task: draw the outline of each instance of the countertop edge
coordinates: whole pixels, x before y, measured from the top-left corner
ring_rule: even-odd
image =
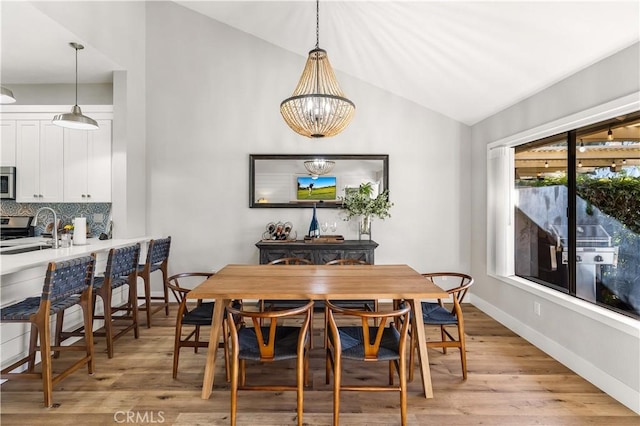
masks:
[[[103,252],[115,248],[126,246],[131,244],[147,242],[153,237],[142,236],[142,237],[106,240],[88,239],[86,245],[78,245],[67,248],[50,249],[12,255],[5,255],[0,257],[0,276],[2,276],[41,266],[44,267],[53,261],[62,261],[90,254],[94,252]]]

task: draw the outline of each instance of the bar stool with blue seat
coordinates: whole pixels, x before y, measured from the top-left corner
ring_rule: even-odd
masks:
[[[1,379],[42,379],[45,405],[50,408],[53,404],[53,386],[86,363],[89,375],[94,373],[93,337],[91,332],[92,316],[91,304],[95,262],[95,256],[91,255],[64,261],[49,263],[46,273],[41,297],[32,297],[0,309],[0,323],[31,323],[31,330],[29,352],[27,356],[9,366],[1,371]],[[50,316],[76,305],[80,305],[85,327],[84,340],[82,344],[64,347],[51,345]],[[68,367],[54,376],[51,358],[52,351],[82,351],[84,356]],[[34,372],[36,353],[39,349],[41,356],[41,373]],[[26,372],[11,372],[28,363]],[[38,336],[40,344],[38,348]]]
[[[138,266],[138,276],[144,280],[144,294],[137,298],[144,301],[144,305],[139,306],[139,311],[146,311],[146,322],[147,328],[151,328],[151,315],[165,308],[165,316],[169,315],[169,295],[167,283],[168,279],[168,263],[171,241],[170,235],[168,238],[150,240],[147,253],[146,262]],[[163,296],[151,296],[151,273],[158,270],[162,272]],[[152,303],[152,301],[161,301],[158,303]]]
[[[104,331],[99,329],[93,332],[93,337],[106,337],[106,342],[108,358],[113,358],[114,352],[113,347],[114,341],[133,329],[135,339],[139,337],[137,301],[137,268],[140,251],[140,243],[124,247],[110,249],[104,274],[99,274],[94,278],[93,289],[93,320],[104,320]],[[86,325],[71,331],[62,331],[64,318],[64,312],[58,312],[56,328],[56,344],[60,344],[65,340],[73,336],[82,336],[86,329]],[[128,291],[123,302],[113,306],[113,294],[115,289],[128,285]],[[98,315],[95,308],[98,296],[103,300],[103,315]],[[124,315],[113,315],[122,311]]]
[[[103,315],[94,315],[93,319],[104,319],[104,332],[96,331],[93,336],[106,336],[107,353],[109,358],[113,358],[113,342],[129,331],[133,330],[135,339],[139,337],[137,297],[137,269],[140,251],[140,242],[130,246],[110,250],[104,276],[96,276],[94,283],[94,307],[97,296],[103,300]],[[128,285],[127,300],[116,306],[112,306],[113,290]],[[114,329],[115,324],[124,322],[128,323],[118,330]],[[125,312],[125,315],[112,315],[119,312]]]

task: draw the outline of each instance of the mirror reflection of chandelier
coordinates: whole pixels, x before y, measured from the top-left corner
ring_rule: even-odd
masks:
[[[331,171],[335,165],[335,161],[320,159],[316,159],[312,160],[308,160],[304,161],[304,165],[307,171],[311,174],[312,178],[316,178],[319,176],[325,175]]]

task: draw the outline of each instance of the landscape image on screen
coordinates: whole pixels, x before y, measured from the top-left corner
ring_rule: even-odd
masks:
[[[320,176],[314,179],[310,177],[297,177],[297,200],[336,200],[336,177],[332,177]]]

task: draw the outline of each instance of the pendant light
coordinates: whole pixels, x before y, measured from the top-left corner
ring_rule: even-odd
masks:
[[[584,144],[582,139],[581,138],[579,148],[579,152],[584,153],[586,150],[586,148]]]
[[[53,118],[52,123],[58,126],[72,129],[87,130],[96,130],[99,128],[97,122],[89,117],[83,115],[77,101],[78,87],[78,62],[77,58],[79,50],[85,49],[83,45],[77,43],[71,42],[70,45],[75,51],[75,63],[76,67],[75,78],[75,103],[70,113],[60,114],[57,115]]]
[[[15,97],[10,89],[3,87],[5,86],[0,86],[0,104],[6,104],[15,103],[16,101]]]
[[[350,123],[355,111],[355,104],[344,96],[344,94],[340,88],[328,59],[327,52],[319,47],[319,0],[316,0],[316,46],[310,52],[301,77],[292,95],[281,103],[280,110],[283,117],[288,126],[298,134],[312,138],[330,137],[340,133]]]
[[[612,141],[613,139],[613,135],[611,127],[610,126],[607,134],[607,140]]]

